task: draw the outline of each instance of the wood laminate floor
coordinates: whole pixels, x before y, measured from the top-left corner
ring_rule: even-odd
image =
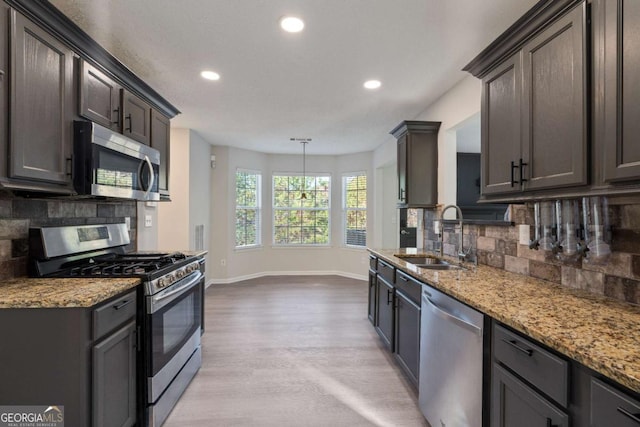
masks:
[[[416,395],[388,352],[383,347],[367,317],[367,282],[334,276],[279,276],[256,279],[225,285],[211,285],[206,292],[205,332],[202,343],[203,355],[202,367],[165,423],[165,427],[206,426],[427,426],[418,408]]]

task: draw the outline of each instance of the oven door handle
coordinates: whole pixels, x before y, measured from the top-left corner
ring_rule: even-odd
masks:
[[[198,284],[203,275],[199,270],[184,279],[185,283],[181,284],[176,284],[170,288],[163,291],[155,295],[151,296],[151,303],[148,307],[148,313],[152,314],[179,297],[181,295],[185,293]]]

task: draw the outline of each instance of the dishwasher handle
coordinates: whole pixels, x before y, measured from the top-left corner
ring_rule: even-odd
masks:
[[[430,305],[435,312],[441,317],[447,320],[451,321],[464,328],[467,329],[481,337],[482,335],[482,328],[479,327],[451,314],[439,307],[429,298],[424,295],[422,297],[423,301]]]

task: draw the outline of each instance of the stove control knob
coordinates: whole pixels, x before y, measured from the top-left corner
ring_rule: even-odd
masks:
[[[165,278],[159,278],[157,284],[159,288],[163,288],[166,287],[167,283],[166,284]]]
[[[178,270],[176,273],[177,278],[179,279],[185,276],[187,272],[186,269],[184,270]]]

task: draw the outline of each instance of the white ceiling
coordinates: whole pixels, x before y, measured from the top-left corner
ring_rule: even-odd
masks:
[[[467,75],[459,70],[537,1],[534,0],[155,0],[52,0],[51,2],[174,105],[183,112],[172,121],[172,126],[191,128],[212,144],[233,146],[272,153],[299,153],[301,144],[289,141],[290,137],[314,139],[308,147],[308,154],[341,154],[368,151],[393,138],[387,133],[402,120],[415,118],[431,103]],[[293,14],[305,19],[306,29],[300,34],[283,33],[278,27],[278,19],[285,14]],[[218,82],[205,81],[198,76],[202,69],[213,69],[223,76]],[[381,79],[383,86],[376,91],[363,90],[362,83],[369,78]]]

